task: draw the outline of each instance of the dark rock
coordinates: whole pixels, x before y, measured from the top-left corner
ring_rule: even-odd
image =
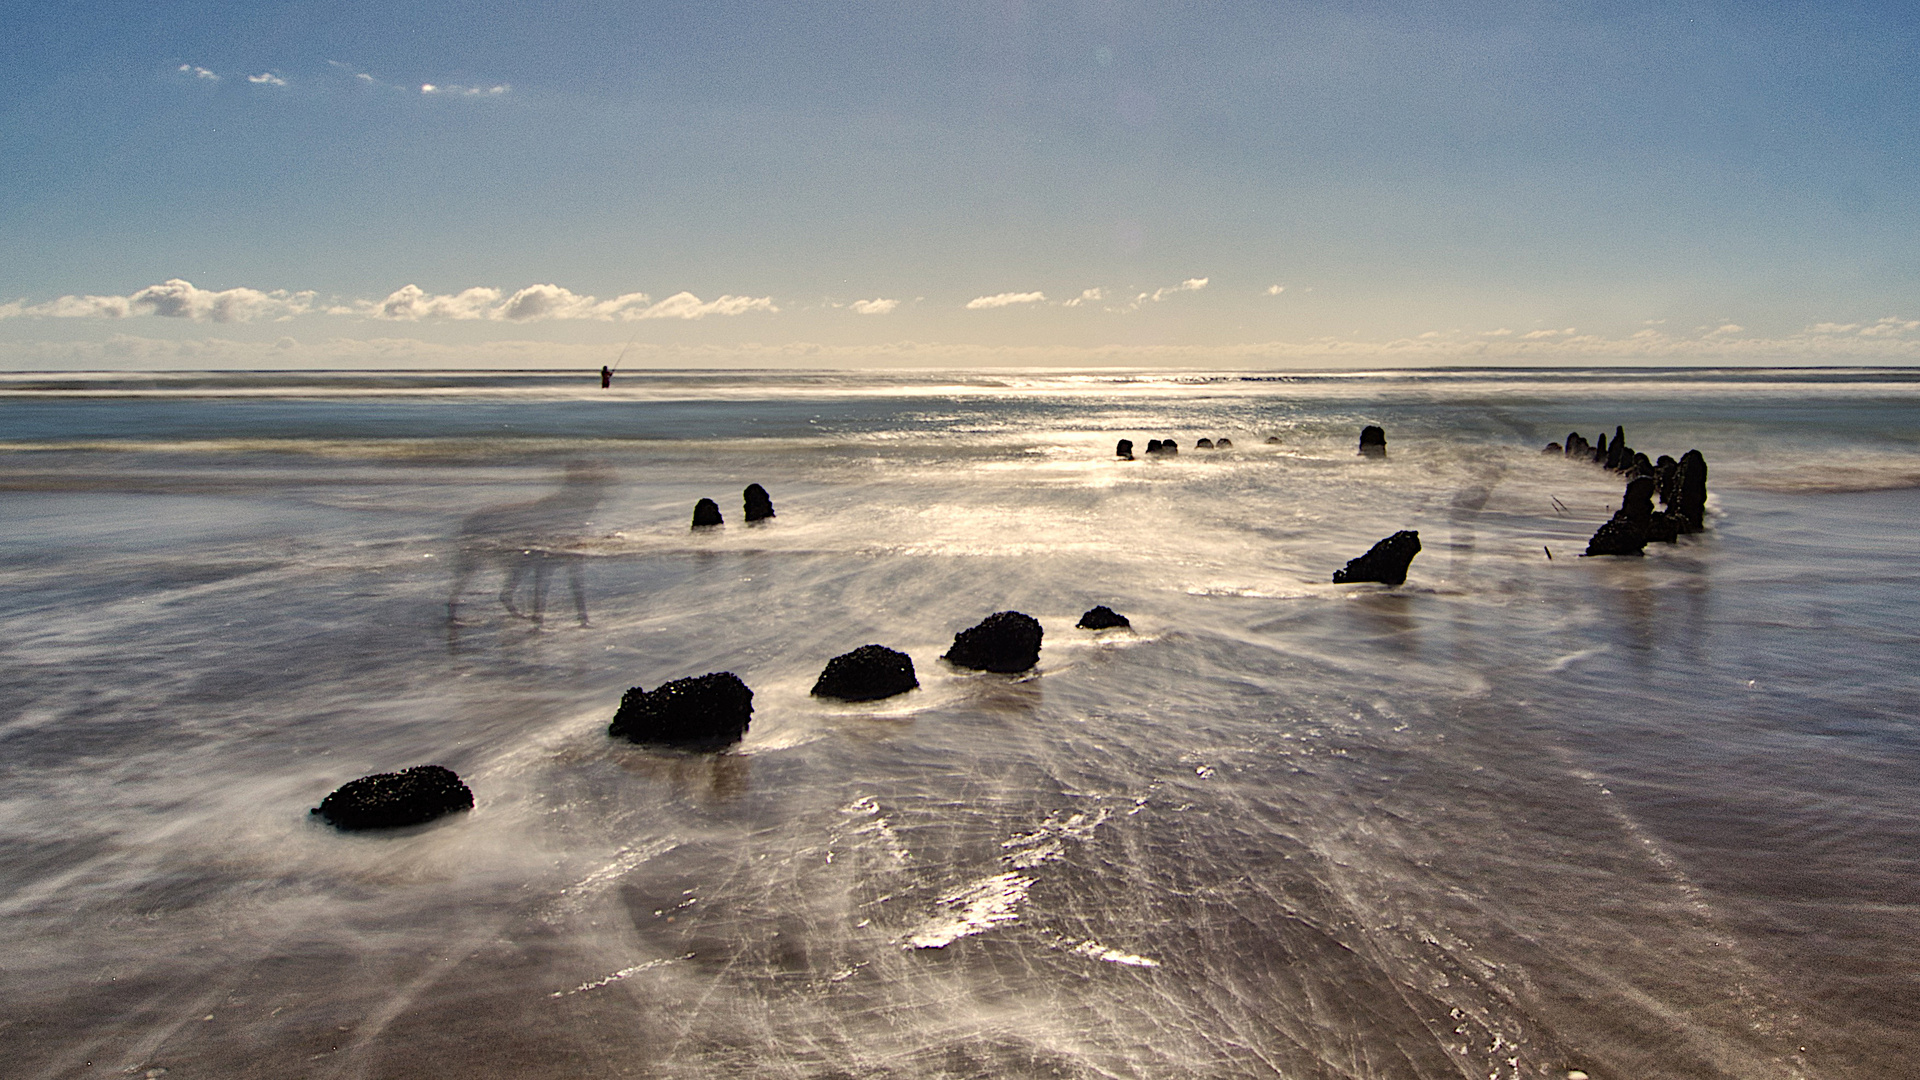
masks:
[[[919,687],[911,656],[877,644],[869,644],[833,658],[828,662],[811,691],[813,696],[834,698],[847,701],[872,701],[896,695]]]
[[[1627,485],[1620,510],[1597,530],[1583,555],[1642,556],[1651,531],[1652,505],[1655,483],[1651,476],[1632,479]]]
[[[1281,445],[1281,439],[1277,436],[1268,436],[1265,441],[1265,445]]]
[[[1223,437],[1215,441],[1215,448],[1220,450],[1231,449],[1233,446],[1231,439]]]
[[[1698,450],[1688,450],[1681,458],[1676,467],[1676,502],[1668,504],[1667,509],[1678,516],[1684,524],[1682,531],[1686,533],[1696,533],[1704,530],[1704,515],[1707,496],[1708,469],[1703,457]]]
[[[1647,538],[1649,542],[1675,543],[1683,530],[1684,523],[1677,515],[1666,512],[1655,512],[1650,515],[1647,530]]]
[[[1150,439],[1144,452],[1148,455],[1156,455],[1160,453],[1163,445],[1160,439]]]
[[[1654,464],[1654,475],[1658,497],[1664,508],[1672,510],[1678,501],[1678,464],[1671,456],[1661,455]]]
[[[1403,584],[1406,579],[1408,567],[1412,559],[1421,549],[1417,531],[1402,530],[1378,542],[1365,555],[1349,561],[1344,568],[1335,572],[1333,578],[1334,583],[1376,582],[1392,586]]]
[[[1555,442],[1550,442],[1542,451],[1543,454],[1552,455],[1564,455],[1564,450],[1562,444]]]
[[[745,520],[749,523],[775,517],[775,512],[768,493],[761,485],[755,483],[750,485],[743,491]]]
[[[1564,451],[1567,457],[1575,459],[1583,459],[1589,457],[1591,453],[1591,448],[1585,438],[1576,432],[1572,432],[1568,436],[1564,446]]]
[[[1625,444],[1623,427],[1617,426],[1614,438],[1609,442],[1601,464],[1606,468],[1613,471],[1622,471],[1631,461],[1632,452]]]
[[[1362,428],[1359,439],[1359,454],[1367,456],[1386,456],[1386,439],[1384,431],[1381,427],[1374,425],[1368,425]]]
[[[1653,464],[1644,453],[1633,452],[1631,461],[1624,470],[1630,478],[1642,476],[1651,477],[1655,476],[1655,468]]]
[[[453,771],[434,764],[410,768],[398,773],[379,773],[352,780],[327,796],[310,813],[343,830],[355,830],[399,827],[421,824],[452,812],[470,809],[474,801],[470,790]]]
[[[1179,449],[1176,441],[1172,439],[1161,440],[1160,449],[1161,453],[1167,455],[1177,455]]]
[[[1133,443],[1130,439],[1119,439],[1116,449],[1116,456],[1121,459],[1130,460],[1134,460]]]
[[[1101,630],[1119,627],[1131,628],[1130,622],[1126,616],[1118,614],[1105,605],[1099,605],[1084,613],[1077,624],[1077,628],[1093,630]]]
[[[697,502],[693,513],[692,528],[704,528],[718,526],[723,524],[723,519],[717,503],[710,499],[702,498]]]
[[[752,712],[752,691],[732,672],[722,672],[671,681],[650,692],[636,686],[627,690],[609,727],[608,735],[622,737],[636,743],[675,746],[689,749],[714,750],[738,741],[747,732]]]
[[[1003,611],[991,615],[975,626],[956,634],[953,645],[943,659],[959,667],[1002,673],[1015,673],[1028,670],[1037,664],[1043,631],[1038,621],[1027,615],[1012,611]]]
[[[1604,465],[1606,461],[1608,452],[1608,442],[1604,433],[1599,436],[1598,441],[1593,446],[1591,452],[1592,463]]]
[[[1211,439],[1202,437],[1196,441],[1195,448],[1202,450],[1210,450],[1214,449],[1214,444]]]

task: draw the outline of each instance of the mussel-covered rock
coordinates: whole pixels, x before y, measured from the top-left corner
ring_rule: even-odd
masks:
[[[650,692],[636,686],[625,692],[608,730],[610,736],[623,737],[635,743],[672,746],[697,750],[715,750],[738,741],[747,731],[753,709],[751,690],[732,672],[721,672],[670,681]]]
[[[1214,442],[1209,438],[1202,437],[1196,441],[1196,449],[1203,450],[1211,450],[1215,448]]]
[[[833,658],[826,665],[811,691],[811,695],[849,701],[872,701],[896,695],[919,687],[911,656],[877,644],[869,644]]]
[[[1233,444],[1230,438],[1223,437],[1215,440],[1214,447],[1219,450],[1225,450],[1233,448]]]
[[[1656,485],[1652,477],[1638,477],[1628,482],[1620,509],[1595,532],[1584,555],[1642,556],[1648,540],[1653,513],[1652,500]]]
[[[953,645],[942,658],[958,667],[1002,673],[1015,673],[1029,670],[1037,664],[1043,631],[1037,620],[1025,614],[1013,611],[1002,611],[989,616],[977,625],[956,634]]]
[[[775,512],[769,495],[762,485],[754,483],[744,489],[743,496],[745,521],[749,523],[775,517]]]
[[[1365,554],[1348,562],[1343,569],[1334,572],[1333,583],[1375,582],[1396,587],[1405,582],[1409,565],[1412,559],[1421,549],[1417,531],[1402,530],[1378,542]]]
[[[1679,517],[1684,524],[1682,532],[1691,533],[1703,532],[1707,490],[1708,469],[1703,457],[1698,450],[1688,450],[1677,463],[1675,500],[1667,505],[1668,510]]]
[[[1121,627],[1130,628],[1131,624],[1127,617],[1114,611],[1106,605],[1098,605],[1084,613],[1076,626],[1081,629],[1100,630]]]
[[[1386,438],[1383,428],[1376,425],[1366,425],[1361,431],[1359,439],[1359,454],[1367,456],[1378,456],[1382,457],[1386,455]]]
[[[470,790],[453,771],[437,765],[424,765],[393,773],[377,773],[351,781],[328,795],[310,813],[345,831],[420,825],[452,812],[470,809],[475,801]]]
[[[1134,445],[1131,439],[1119,439],[1116,448],[1116,456],[1121,459],[1128,460],[1134,460]]]
[[[692,528],[704,528],[718,526],[723,524],[723,519],[719,507],[712,499],[702,498],[697,502],[693,512],[692,523]]]

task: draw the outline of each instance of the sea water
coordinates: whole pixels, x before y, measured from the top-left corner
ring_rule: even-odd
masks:
[[[621,372],[604,392],[590,372],[0,375],[0,1070],[10,1076],[419,1077],[1890,1077],[1912,1074],[1920,1033],[1920,770],[1913,531],[1920,522],[1920,371],[1579,370],[1344,374]],[[1618,426],[1650,457],[1700,448],[1711,468],[1707,531],[1632,559],[1578,557],[1621,498],[1621,478],[1540,448]],[[754,689],[752,730],[730,752],[686,755],[609,740],[605,728],[624,689],[725,669]],[[357,776],[435,762],[472,785],[474,810],[414,829],[344,835],[307,814],[328,791]],[[960,629],[1005,608],[1033,614],[1046,628],[1039,668],[1019,677],[958,671],[938,659]],[[826,659],[871,641],[912,655],[921,689],[858,706],[808,696]],[[1332,585],[1331,572],[1400,528],[1422,539],[1405,586]],[[1175,438],[1178,456],[1118,460],[1117,439]],[[779,516],[745,525],[740,490],[765,485]],[[1095,603],[1130,616],[1131,632],[1075,629]],[[1387,429],[1384,460],[1354,452],[1365,423]],[[698,498],[721,504],[724,527],[688,528]]]

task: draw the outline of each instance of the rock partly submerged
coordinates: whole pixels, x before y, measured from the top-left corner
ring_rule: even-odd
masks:
[[[1002,611],[989,616],[978,624],[955,635],[954,644],[942,658],[957,667],[1001,673],[1025,672],[1037,664],[1043,633],[1040,623],[1030,616],[1014,611]]]
[[[698,529],[719,526],[723,524],[723,519],[717,503],[709,498],[702,498],[697,502],[693,512],[692,521],[692,527]]]
[[[1386,439],[1384,429],[1376,425],[1367,425],[1360,431],[1358,452],[1361,456],[1382,457],[1386,456]]]
[[[310,813],[343,830],[352,831],[410,826],[426,823],[449,813],[470,809],[475,804],[471,791],[453,771],[437,765],[423,765],[392,773],[372,774],[347,783],[324,798]]]
[[[1603,457],[1598,447],[1593,452],[1594,459],[1630,477],[1620,509],[1594,533],[1584,554],[1596,556],[1641,556],[1648,542],[1676,543],[1678,536],[1704,532],[1707,466],[1699,450],[1690,450],[1678,461],[1663,454],[1656,462],[1625,447],[1623,431],[1618,428]],[[1657,512],[1652,507],[1656,494],[1663,507]]]
[[[1587,556],[1642,556],[1649,537],[1654,514],[1652,500],[1656,482],[1650,477],[1637,477],[1628,484],[1619,510],[1595,532],[1583,554]]]
[[[908,654],[876,644],[868,644],[829,660],[811,691],[811,695],[855,702],[878,700],[906,692],[919,686],[912,660]]]
[[[757,483],[753,483],[743,490],[743,506],[745,522],[751,523],[775,517],[775,512],[769,495],[763,486]]]
[[[1081,629],[1098,630],[1117,628],[1131,628],[1131,623],[1127,617],[1116,612],[1106,605],[1097,605],[1083,614],[1076,626]]]
[[[1365,554],[1348,562],[1343,569],[1334,571],[1333,583],[1375,582],[1395,587],[1405,582],[1410,562],[1422,549],[1416,530],[1402,530],[1378,542]]]
[[[732,672],[721,672],[670,681],[650,692],[636,686],[625,692],[607,733],[640,744],[677,747],[692,750],[715,750],[739,741],[748,729],[753,708],[753,692]]]

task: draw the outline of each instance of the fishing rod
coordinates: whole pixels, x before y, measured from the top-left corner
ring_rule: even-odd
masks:
[[[634,341],[637,339],[638,330],[636,330],[622,349],[619,355],[611,367],[603,366],[601,374],[603,389],[610,387],[613,374],[617,371]]]
[[[638,330],[634,332],[624,346],[615,362],[609,370],[616,372],[631,346],[637,338]]]

